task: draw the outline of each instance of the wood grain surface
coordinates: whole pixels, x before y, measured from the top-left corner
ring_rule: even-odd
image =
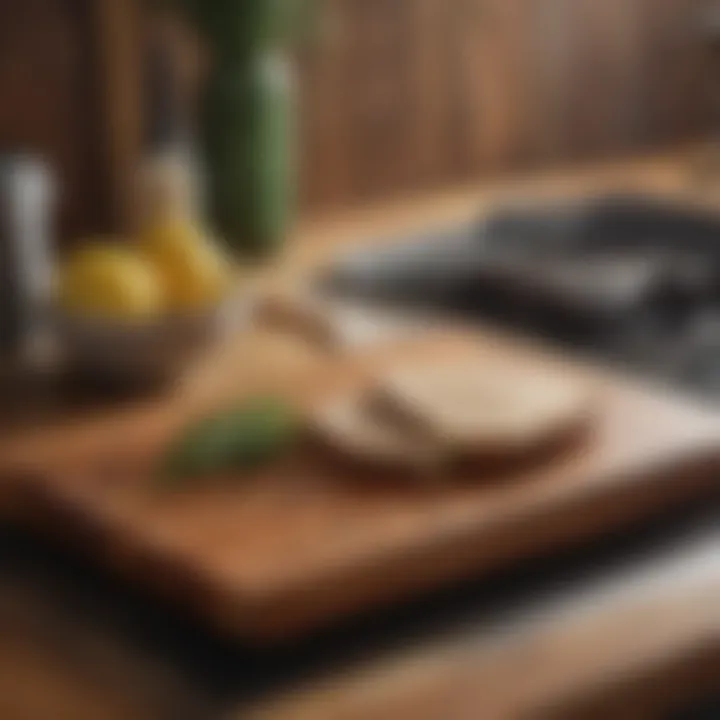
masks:
[[[120,425],[79,426],[31,447],[34,456],[15,466],[18,480],[7,485],[19,516],[75,542],[118,570],[189,607],[226,631],[254,638],[287,637],[351,613],[531,554],[605,532],[713,487],[720,460],[718,418],[657,391],[640,390],[598,374],[597,425],[566,453],[507,468],[463,468],[427,488],[393,474],[361,469],[319,449],[301,449],[268,470],[252,476],[209,479],[200,486],[173,492],[156,488],[158,455],[188,411],[180,400]],[[381,367],[420,358],[428,362],[456,357],[462,361],[520,363],[530,371],[583,372],[570,365],[485,333],[438,333],[329,359],[286,391],[302,403],[312,403],[363,382]],[[226,367],[225,387],[242,386],[242,364]]]
[[[696,547],[672,562],[660,561],[656,571],[666,581],[643,585],[644,571],[634,567],[620,583],[627,590],[604,596],[608,602],[567,601],[557,612],[541,613],[532,624],[520,618],[507,624],[513,647],[499,650],[493,616],[489,627],[462,628],[440,647],[429,647],[418,661],[415,654],[368,667],[361,677],[328,674],[320,687],[313,685],[258,709],[261,718],[336,720],[346,712],[352,717],[419,720],[424,710],[433,720],[446,720],[448,694],[477,718],[485,702],[529,716],[541,714],[532,698],[551,698],[558,718],[650,718],[717,688],[720,669],[718,646],[717,562],[708,562],[708,550]],[[107,634],[92,607],[80,604],[72,614],[66,611],[52,586],[27,587],[3,579],[0,621],[4,641],[0,647],[0,674],[4,680],[0,711],[9,720],[45,720],[50,712],[56,718],[179,718],[228,717],[208,703],[192,710],[193,683],[184,672],[173,676],[170,689],[158,676],[144,648],[135,647],[124,632]],[[332,256],[340,247],[364,244],[426,225],[472,217],[480,207],[517,195],[551,196],[629,187],[654,192],[671,193],[718,208],[718,185],[698,186],[692,170],[700,156],[693,152],[638,162],[604,165],[577,171],[538,176],[519,183],[489,183],[362,212],[342,213],[323,221],[306,223],[272,275],[282,285]],[[84,411],[74,401],[38,399],[35,406],[16,411],[3,404],[0,461],[3,473],[30,458],[49,469],[61,463],[82,464],[87,455],[105,454],[119,439],[133,446],[152,423],[161,429],[173,415],[151,399],[122,410],[113,405]],[[530,692],[534,672],[519,676],[516,663],[520,647],[540,647],[543,673]],[[223,396],[228,387],[211,381],[212,372],[201,372],[200,394]],[[233,367],[244,355],[240,345],[220,362]],[[439,702],[431,703],[433,692],[416,695],[419,681],[431,685]],[[643,631],[638,615],[652,619],[653,633]],[[603,594],[604,578],[600,587],[589,588],[588,598]],[[477,668],[478,685],[464,681]],[[237,709],[237,718],[247,718],[247,710]],[[709,557],[719,557],[715,541]],[[616,685],[620,668],[626,682]]]
[[[696,28],[701,3],[692,0],[396,0],[334,0],[328,4],[327,30],[317,47],[301,53],[299,71],[303,136],[302,193],[307,210],[353,204],[546,163],[560,163],[645,150],[662,144],[702,136],[712,128],[712,57]]]
[[[326,3],[324,30],[316,43],[298,53],[302,171],[299,189],[305,214],[351,206],[520,169],[638,151],[700,137],[713,128],[714,67],[694,23],[700,2],[685,0],[334,0]],[[143,99],[146,43],[153,42],[150,11],[137,0],[30,0],[22,4],[6,2],[0,6],[0,147],[35,151],[52,162],[61,180],[60,232],[64,236],[126,228],[132,217],[132,176],[143,152],[142,140],[148,112]],[[196,41],[178,32],[177,70],[188,81],[187,103],[197,105],[197,88],[208,54],[197,52]]]
[[[62,232],[86,232],[98,229],[109,220],[111,202],[109,189],[112,184],[104,158],[104,118],[101,113],[97,81],[105,83],[106,78],[96,78],[97,61],[92,13],[96,3],[77,0],[70,2],[59,0],[31,0],[26,3],[3,2],[0,6],[0,95],[2,102],[0,113],[0,152],[27,152],[37,154],[52,165],[61,188],[58,223]]]
[[[572,720],[599,720],[610,717],[631,720],[656,718],[692,697],[691,686],[697,695],[715,690],[720,673],[720,611],[717,600],[720,589],[720,569],[717,552],[718,537],[716,532],[680,548],[662,562],[636,566],[584,588],[582,592],[540,603],[532,612],[489,627],[478,626],[474,631],[410,652],[398,653],[392,658],[332,678],[316,687],[304,687],[263,703],[252,712],[236,716],[256,720],[392,720],[408,718],[415,720],[454,720],[536,718]]]
[[[98,108],[95,124],[100,138],[101,157],[97,159],[107,170],[105,180],[106,226],[124,232],[131,230],[137,212],[135,190],[139,158],[145,129],[142,109],[145,49],[141,25],[143,21],[140,4],[134,0],[93,0],[88,7],[90,15],[89,29],[93,36],[98,56],[97,66],[93,78]]]
[[[33,590],[4,582],[0,610],[0,626],[4,639],[0,657],[0,714],[7,720],[130,720],[156,720],[160,717],[181,717],[182,708],[188,708],[179,699],[189,702],[178,685],[174,685],[142,658],[124,655],[120,646],[71,622],[60,612],[49,607]]]

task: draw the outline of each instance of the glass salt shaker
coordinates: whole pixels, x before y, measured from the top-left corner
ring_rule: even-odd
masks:
[[[50,168],[38,158],[24,155],[0,156],[0,360],[4,366],[30,364],[45,343],[49,341],[49,310],[53,280],[53,219],[55,200],[55,183]]]

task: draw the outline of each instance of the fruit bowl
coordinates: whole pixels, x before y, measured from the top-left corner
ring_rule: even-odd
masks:
[[[156,384],[172,380],[200,353],[223,338],[244,314],[236,304],[224,303],[208,310],[186,315],[169,315],[146,321],[120,320],[58,313],[56,325],[61,346],[71,368],[81,376],[97,380],[136,384]]]
[[[172,210],[159,203],[156,186],[148,197],[154,210],[145,212],[141,225],[133,237],[90,238],[78,244],[60,265],[55,296],[59,341],[72,369],[83,378],[147,383],[171,379],[197,354],[225,333],[228,321],[241,317],[247,295],[245,282],[238,293],[238,270],[232,258],[200,220],[187,213],[182,203],[172,202]],[[172,189],[165,186],[162,195]],[[169,181],[163,174],[162,183]]]

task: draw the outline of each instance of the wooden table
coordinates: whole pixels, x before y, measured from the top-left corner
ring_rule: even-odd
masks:
[[[720,685],[720,538],[714,528],[720,513],[717,505],[687,511],[682,520],[668,519],[634,537],[559,559],[543,560],[505,576],[460,588],[419,606],[405,607],[380,619],[364,619],[298,647],[260,656],[210,637],[166,607],[159,606],[19,532],[8,528],[0,557],[0,626],[5,641],[0,645],[0,715],[4,718],[116,718],[247,717],[328,720],[347,718],[462,718],[527,716],[552,708],[554,714],[570,717],[640,717]],[[695,184],[694,155],[684,154],[457,190],[442,196],[305,223],[279,263],[259,279],[263,285],[287,285],[343,248],[395,236],[425,226],[472,217],[481,208],[512,197],[561,195],[616,189],[639,189],[713,203],[712,193]],[[23,453],[52,454],[43,425],[51,416],[60,425],[89,412],[100,421],[131,425],[135,407],[123,412],[96,408],[87,410],[41,399],[23,422],[16,422],[6,413],[0,444],[0,465]],[[605,564],[612,568],[583,578],[588,568]],[[618,557],[630,565],[623,571],[612,570]],[[628,547],[641,548],[635,560],[627,560]],[[260,689],[266,690],[255,705],[248,700]]]

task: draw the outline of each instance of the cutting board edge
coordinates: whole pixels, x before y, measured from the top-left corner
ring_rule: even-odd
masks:
[[[489,523],[466,523],[440,544],[417,545],[403,553],[368,559],[361,566],[343,567],[336,572],[308,578],[304,583],[289,583],[265,594],[251,591],[229,590],[222,580],[185,556],[163,551],[161,547],[150,548],[138,540],[118,548],[115,529],[97,517],[62,503],[42,490],[46,483],[28,485],[28,478],[15,484],[19,491],[14,501],[1,509],[14,520],[82,555],[126,581],[141,584],[160,600],[178,605],[221,631],[257,644],[273,644],[328,626],[353,613],[407,599],[468,578],[486,574],[508,563],[593,539],[660,514],[677,503],[693,501],[720,491],[716,478],[720,467],[720,447],[697,452],[640,472],[624,473],[613,482],[596,484],[594,493],[570,494],[539,504],[531,511],[495,519]]]

